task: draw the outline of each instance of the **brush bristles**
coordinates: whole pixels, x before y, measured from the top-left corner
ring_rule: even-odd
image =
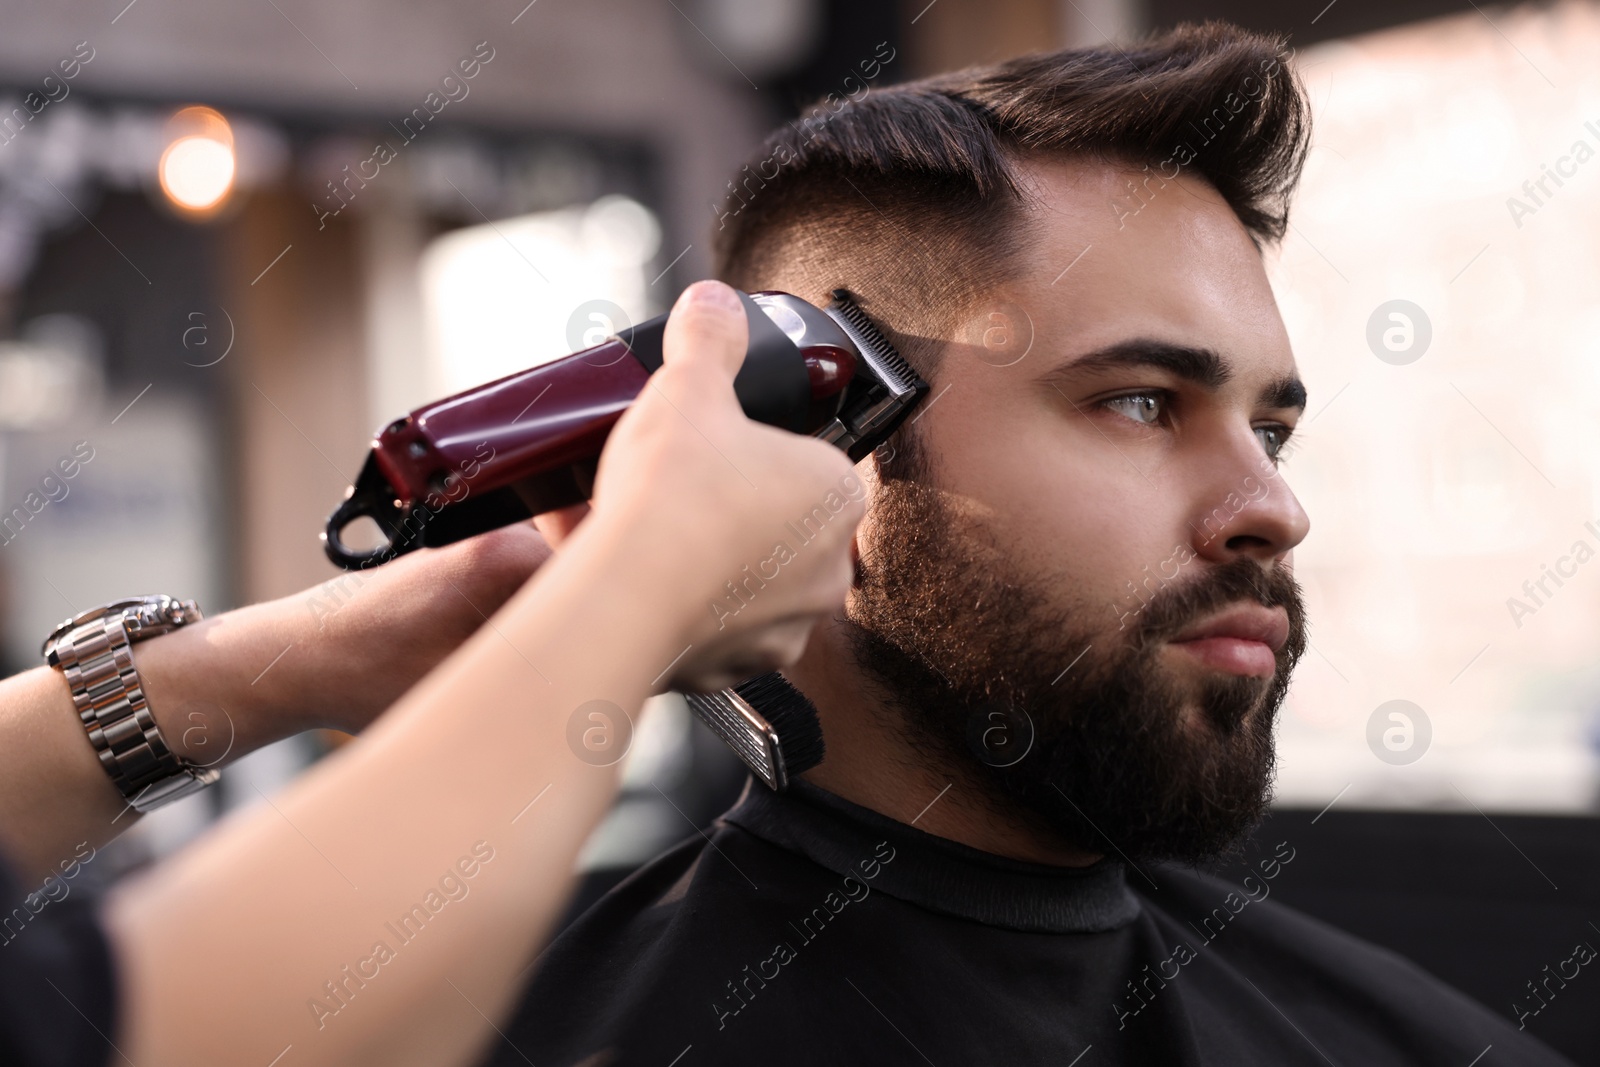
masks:
[[[778,673],[769,673],[749,680],[735,687],[735,692],[769,723],[779,740],[779,747],[785,779],[794,777],[817,766],[826,754],[819,715],[815,707],[807,697]]]

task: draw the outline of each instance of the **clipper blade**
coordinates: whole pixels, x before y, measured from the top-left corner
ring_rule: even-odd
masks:
[[[841,326],[861,356],[856,376],[849,388],[839,418],[815,435],[844,450],[852,461],[860,461],[888,438],[929,391],[929,386],[900,354],[873,320],[862,310],[853,294],[843,288],[832,291],[833,303],[823,310]]]

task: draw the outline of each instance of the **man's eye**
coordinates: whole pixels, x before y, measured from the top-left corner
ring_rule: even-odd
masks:
[[[1292,431],[1288,427],[1281,425],[1266,425],[1253,428],[1268,458],[1275,463],[1279,461],[1283,449],[1287,443]]]
[[[1101,406],[1144,424],[1153,425],[1159,422],[1165,409],[1166,399],[1165,395],[1160,393],[1143,393],[1113,397],[1101,402]]]

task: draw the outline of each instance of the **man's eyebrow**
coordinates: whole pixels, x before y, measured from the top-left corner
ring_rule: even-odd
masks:
[[[1307,404],[1307,389],[1297,377],[1285,376],[1272,382],[1263,390],[1260,398],[1265,405],[1274,408],[1290,408],[1304,411]]]
[[[1134,338],[1098,349],[1056,367],[1046,373],[1049,378],[1062,378],[1081,372],[1141,366],[1155,367],[1213,390],[1227,383],[1232,377],[1231,367],[1212,350],[1150,339]]]
[[[1052,368],[1043,375],[1044,380],[1053,384],[1081,372],[1141,366],[1158,368],[1209,389],[1216,389],[1233,379],[1233,371],[1228,362],[1212,350],[1151,339],[1137,338],[1115,343]],[[1260,400],[1272,408],[1306,408],[1307,394],[1304,384],[1295,376],[1284,376],[1269,383],[1262,391]]]

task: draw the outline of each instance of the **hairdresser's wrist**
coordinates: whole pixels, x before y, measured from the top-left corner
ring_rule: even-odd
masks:
[[[391,665],[375,660],[368,646],[376,642],[354,640],[349,620],[337,630],[319,621],[306,605],[319,591],[315,590],[231,611],[139,644],[135,653],[150,711],[168,744],[178,756],[206,766],[220,766],[263,746],[314,728],[359,729],[394,698],[386,691],[393,684],[381,675]]]
[[[139,643],[133,652],[148,707],[167,744],[178,757],[206,766],[215,766],[317,725],[315,712],[299,695],[295,670],[281,670],[294,654],[298,634],[295,622],[280,600],[228,612]]]
[[[695,639],[714,580],[708,577],[714,570],[704,560],[703,542],[697,545],[693,539],[670,536],[658,524],[595,512],[588,516],[562,547],[562,552],[551,568],[560,567],[574,585],[589,591],[589,596],[614,598],[630,606],[632,613],[651,620],[651,635],[675,656]]]

